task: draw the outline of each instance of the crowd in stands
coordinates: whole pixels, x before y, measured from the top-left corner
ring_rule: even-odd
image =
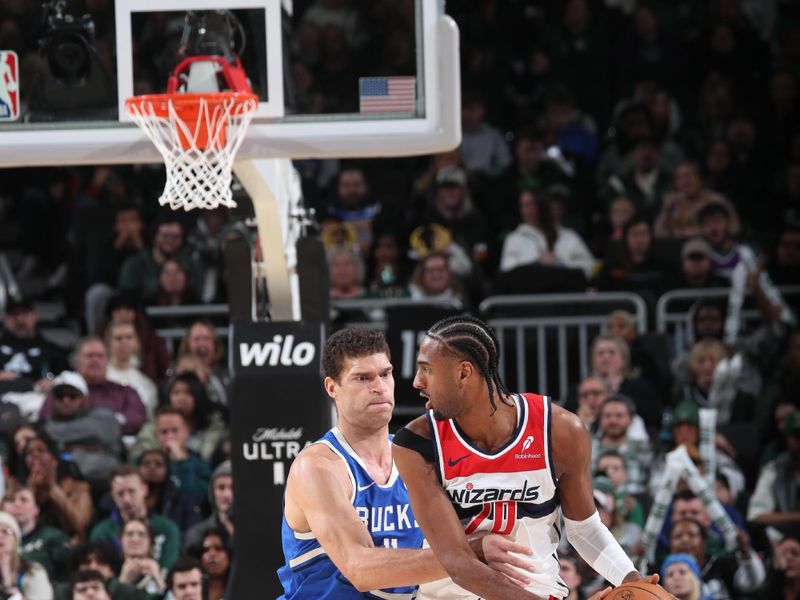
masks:
[[[800,285],[800,3],[795,0],[544,0],[537,2],[483,0],[447,4],[461,31],[463,141],[459,148],[435,156],[367,161],[307,160],[295,162],[327,252],[331,298],[405,298],[455,301],[474,312],[482,299],[494,294],[624,291],[640,294],[650,310],[667,290],[726,288],[726,299],[689,301],[689,344],[667,356],[653,351],[653,330],[641,335],[630,313],[610,313],[606,330],[587,347],[588,372],[560,402],[578,414],[592,436],[594,495],[600,516],[630,554],[681,600],[800,597],[800,337],[797,296],[783,286]],[[178,348],[159,337],[142,308],[226,301],[221,248],[234,223],[228,209],[183,214],[155,212],[161,170],[151,165],[4,171],[1,193],[5,223],[17,223],[22,234],[6,242],[24,255],[15,272],[20,281],[45,273],[27,296],[7,302],[0,339],[0,441],[3,463],[0,527],[0,589],[5,598],[161,598],[168,589],[176,600],[196,600],[203,579],[211,600],[223,598],[232,560],[233,500],[229,437],[229,375],[214,324],[201,320],[189,324]],[[367,42],[370,20],[399,17],[387,2],[297,1],[303,35],[290,58],[292,71],[306,76],[297,101],[318,112],[347,96],[337,88],[335,72],[358,69],[354,56],[391,51],[399,38]],[[33,298],[61,299],[83,335],[74,347],[63,349],[41,335]],[[604,583],[565,543],[561,559],[572,600],[588,597]],[[747,327],[741,316],[746,297],[753,298],[761,320]],[[397,60],[397,74],[406,75],[414,61]]]

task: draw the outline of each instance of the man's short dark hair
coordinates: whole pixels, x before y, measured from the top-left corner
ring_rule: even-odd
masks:
[[[383,353],[390,359],[390,352],[388,344],[382,332],[364,328],[347,328],[336,332],[328,338],[323,349],[322,364],[324,376],[339,382],[346,358],[357,358],[374,354]]]
[[[167,589],[171,591],[173,587],[174,577],[176,573],[185,573],[190,572],[195,569],[199,570],[202,575],[203,572],[202,565],[197,559],[185,556],[177,559],[173,565],[169,570],[166,579]]]
[[[106,565],[110,567],[115,576],[119,575],[122,564],[122,558],[118,549],[112,542],[97,540],[85,543],[75,548],[71,553],[69,559],[69,571],[74,572],[80,570],[80,565],[88,563],[92,555],[96,562]]]
[[[720,202],[713,201],[705,204],[697,213],[697,222],[702,225],[707,220],[715,216],[722,216],[731,221],[731,215],[727,207]]]
[[[601,414],[606,405],[614,402],[623,404],[626,408],[630,417],[634,417],[637,413],[636,406],[632,399],[625,395],[617,393],[609,395],[603,402],[600,409]]]
[[[114,479],[118,477],[125,477],[129,476],[134,475],[141,479],[144,483],[144,480],[140,473],[138,469],[135,465],[128,463],[120,463],[114,470],[108,481],[112,483]]]
[[[75,587],[78,583],[93,582],[97,582],[101,583],[109,594],[110,594],[108,583],[99,571],[91,569],[84,570],[80,570],[74,571],[69,580],[70,599],[73,597]]]

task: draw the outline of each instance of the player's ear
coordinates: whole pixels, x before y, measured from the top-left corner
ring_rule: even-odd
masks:
[[[335,398],[335,391],[337,383],[333,378],[329,377],[325,377],[323,385],[327,393],[331,398]]]
[[[471,375],[473,370],[473,366],[471,362],[467,361],[462,361],[460,364],[459,376],[459,380],[463,381],[467,379]]]

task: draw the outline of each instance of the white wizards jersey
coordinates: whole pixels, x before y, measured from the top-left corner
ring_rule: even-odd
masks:
[[[509,443],[495,452],[487,453],[473,446],[460,430],[455,420],[436,420],[430,410],[428,415],[432,430],[438,476],[468,534],[485,531],[511,536],[516,542],[530,547],[534,552],[533,557],[526,557],[535,563],[535,573],[529,575],[532,581],[526,589],[540,596],[562,598],[569,594],[569,589],[559,576],[559,563],[556,552],[560,536],[558,526],[560,513],[556,477],[552,460],[551,429],[551,404],[549,398],[534,394],[512,395],[517,408],[517,427]],[[418,598],[473,599],[477,597],[447,579],[421,585]]]

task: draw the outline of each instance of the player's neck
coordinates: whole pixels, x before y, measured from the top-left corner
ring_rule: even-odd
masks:
[[[516,429],[518,419],[516,402],[509,395],[504,402],[499,392],[495,392],[495,403],[498,408],[494,411],[485,396],[482,401],[473,404],[471,409],[456,419],[461,430],[474,445],[488,452],[493,452],[504,446],[512,437]]]
[[[360,428],[345,422],[340,422],[338,426],[344,438],[366,465],[385,471],[386,479],[391,472],[392,458],[391,448],[388,441],[388,425],[377,430]],[[370,467],[370,473],[377,481],[381,478],[377,478]]]

